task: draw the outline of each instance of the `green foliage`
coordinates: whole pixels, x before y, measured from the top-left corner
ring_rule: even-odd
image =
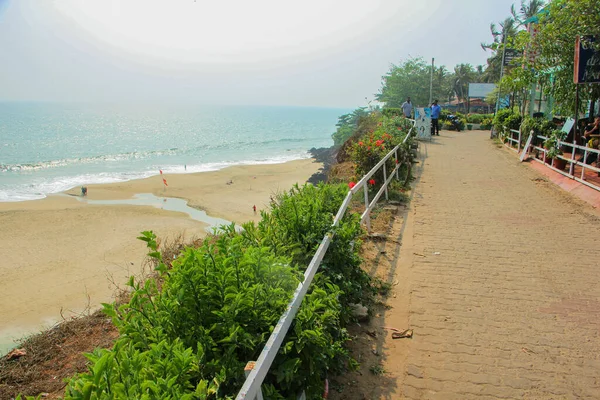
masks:
[[[467,122],[470,123],[478,124],[482,124],[484,120],[488,119],[493,118],[493,114],[468,114],[466,118]]]
[[[399,65],[392,65],[388,73],[382,77],[383,81],[380,93],[376,96],[377,100],[386,103],[386,107],[395,108],[400,107],[407,97],[411,97],[412,103],[416,106],[427,106],[429,102],[429,91],[431,76],[431,65],[419,56],[418,58],[410,58]],[[447,70],[445,66],[434,67],[433,76],[433,97],[442,100],[446,100],[452,97],[455,83],[454,75]]]
[[[399,108],[384,108],[382,111],[382,115],[389,118],[397,117],[401,117],[404,115],[401,109]]]
[[[441,109],[440,116],[440,120],[442,121],[446,121],[449,115],[453,115],[453,114],[450,110],[446,109]]]
[[[482,121],[484,117],[482,114],[468,114],[467,117],[467,122],[469,123],[480,124]]]
[[[392,149],[403,141],[411,127],[411,123],[408,119],[401,117],[396,117],[390,118],[383,116],[377,124],[376,128],[372,130],[360,138],[360,140],[353,144],[350,151],[351,159],[355,164],[357,176],[362,177],[367,173]],[[398,150],[398,163],[409,160],[409,143],[407,143]],[[384,178],[382,169],[373,176],[375,183],[373,188],[376,189],[382,185]],[[386,165],[387,171],[392,171],[395,166],[396,160],[390,157]]]
[[[542,118],[534,118],[527,116],[523,120],[519,129],[522,133],[522,141],[524,142],[532,131],[537,135],[541,135],[547,137],[556,129],[556,125],[552,122]]]
[[[504,127],[508,130],[512,129],[515,130],[519,130],[522,119],[521,115],[517,113],[511,113],[504,121]]]
[[[246,223],[244,232],[237,233],[234,226],[223,227],[221,235],[208,239],[198,248],[187,248],[173,263],[169,271],[163,264],[153,232],[143,232],[139,238],[147,243],[151,256],[159,261],[160,289],[154,279],[139,283],[130,278],[131,297],[129,302],[120,306],[105,303],[104,310],[113,320],[121,335],[112,349],[99,349],[86,356],[91,362],[89,371],[74,378],[69,382],[65,392],[65,399],[231,399],[244,382],[243,368],[248,360],[256,360],[302,277],[302,272],[325,234],[331,230],[332,220],[347,192],[346,185],[306,185],[277,196],[270,213],[264,212],[258,225]],[[358,215],[347,213],[336,230],[336,234],[304,301],[262,386],[269,399],[288,398],[305,389],[312,399],[321,394],[325,374],[343,371],[350,358],[344,346],[349,337],[343,325],[350,320],[349,302],[369,302],[373,295],[369,276],[360,269],[358,236],[362,234]]]
[[[560,141],[564,141],[566,134],[560,130],[554,130],[543,143],[544,149],[548,150],[546,154],[547,158],[553,159],[558,157],[558,155],[562,155],[563,153],[561,149]]]
[[[480,128],[480,129],[484,130],[491,129],[491,128],[493,124],[493,118],[485,118],[482,122]]]
[[[339,207],[347,194],[348,186],[344,184],[328,185],[294,187],[290,192],[279,195],[270,215],[265,213],[257,226],[246,224],[243,235],[250,241],[273,248],[275,252],[292,255],[294,263],[304,268],[309,262],[324,236],[329,230]],[[362,232],[358,215],[347,213],[336,229],[336,233],[321,265],[322,274],[342,290],[339,299],[343,307],[341,315],[344,321],[349,320],[350,310],[347,304],[371,301],[372,291],[369,276],[360,268],[361,258],[357,255],[360,243],[357,239]]]
[[[502,109],[504,110],[499,110],[493,120],[493,125],[495,130],[501,134],[503,134],[507,131],[511,129],[519,130],[520,126],[522,117],[517,113],[509,109]]]
[[[575,39],[577,35],[600,35],[600,3],[596,0],[552,0],[546,8],[547,12],[540,16],[539,30],[534,40],[530,40],[531,45],[538,49],[540,55],[536,61],[535,68],[541,73],[541,79],[549,83],[543,86],[546,94],[551,94],[556,100],[555,109],[565,115],[575,115],[575,85],[573,81]],[[582,85],[580,92],[580,104],[586,104],[587,100],[600,98],[600,85]],[[600,43],[596,42],[595,47],[599,49]]]
[[[355,109],[352,113],[341,115],[343,116],[338,117],[338,123],[336,124],[337,128],[336,132],[332,134],[332,138],[334,141],[334,146],[340,146],[349,138],[354,134],[358,127],[360,123],[361,119],[369,115],[369,112],[363,107]]]

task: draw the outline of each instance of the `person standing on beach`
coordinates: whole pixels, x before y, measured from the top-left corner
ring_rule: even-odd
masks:
[[[438,100],[436,99],[433,103],[431,107],[431,117],[432,121],[431,132],[432,135],[438,135],[439,137],[439,117],[441,112],[441,108],[438,104]]]
[[[410,97],[407,97],[407,99],[401,106],[401,107],[406,118],[411,118],[412,115],[413,105],[412,105]]]

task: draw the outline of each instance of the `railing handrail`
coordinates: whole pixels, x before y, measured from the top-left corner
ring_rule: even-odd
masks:
[[[252,370],[247,377],[235,400],[249,399],[253,400],[259,395],[261,386],[275,358],[291,324],[330,244],[334,236],[334,230],[326,233],[309,264],[304,275],[304,281],[299,284],[294,293],[292,298],[283,314],[280,318],[263,349]],[[333,221],[332,228],[337,226],[347,210],[353,196],[362,187],[366,185],[369,178],[379,170],[391,156],[397,152],[401,145],[406,143],[410,137],[415,125],[415,120],[410,120],[413,124],[401,144],[396,146],[379,162],[352,188],[348,192]],[[360,220],[364,220],[364,215],[368,213],[384,191],[401,164],[399,162],[370,204],[365,204],[366,210]]]
[[[559,153],[556,158],[562,160],[570,164],[568,172],[555,167],[553,162],[546,166],[553,170],[576,181],[594,189],[600,192],[600,186],[585,179],[585,170],[591,170],[600,173],[600,166],[594,166],[575,159],[576,149],[584,152],[584,160],[587,160],[587,154],[592,153],[597,154],[600,160],[600,149],[595,149],[586,145],[584,146],[574,143],[567,142],[562,140],[558,140],[558,146],[571,147],[571,157],[568,158]],[[534,158],[535,162],[546,163],[546,159],[548,151],[543,145],[536,144],[532,142],[531,147],[539,151],[543,152],[543,159]],[[518,150],[510,146],[508,147],[514,150],[520,151],[520,145],[521,131],[510,129],[510,133],[519,133],[519,143]],[[533,131],[531,131],[535,139],[547,140],[548,136],[537,134]],[[580,177],[575,175],[575,166],[581,167]],[[506,138],[511,142],[517,142],[517,140],[510,137]],[[521,161],[525,160],[522,154]],[[525,153],[529,149],[523,149]]]

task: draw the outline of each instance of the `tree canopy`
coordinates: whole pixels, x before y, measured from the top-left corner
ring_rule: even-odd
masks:
[[[399,65],[391,65],[389,72],[383,77],[381,90],[376,96],[377,100],[385,102],[387,107],[398,108],[409,96],[415,105],[424,106],[428,105],[430,95],[431,65],[421,57],[408,59]],[[460,99],[466,99],[468,83],[481,81],[483,77],[483,67],[479,67],[479,71],[469,64],[458,64],[451,73],[445,66],[434,66],[433,73],[432,97],[441,101],[449,101],[456,96]]]

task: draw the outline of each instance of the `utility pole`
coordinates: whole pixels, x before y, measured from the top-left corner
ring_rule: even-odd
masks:
[[[432,103],[432,93],[433,81],[434,63],[434,58],[432,58],[431,70],[430,83],[430,90],[429,103],[428,105],[429,107]]]

